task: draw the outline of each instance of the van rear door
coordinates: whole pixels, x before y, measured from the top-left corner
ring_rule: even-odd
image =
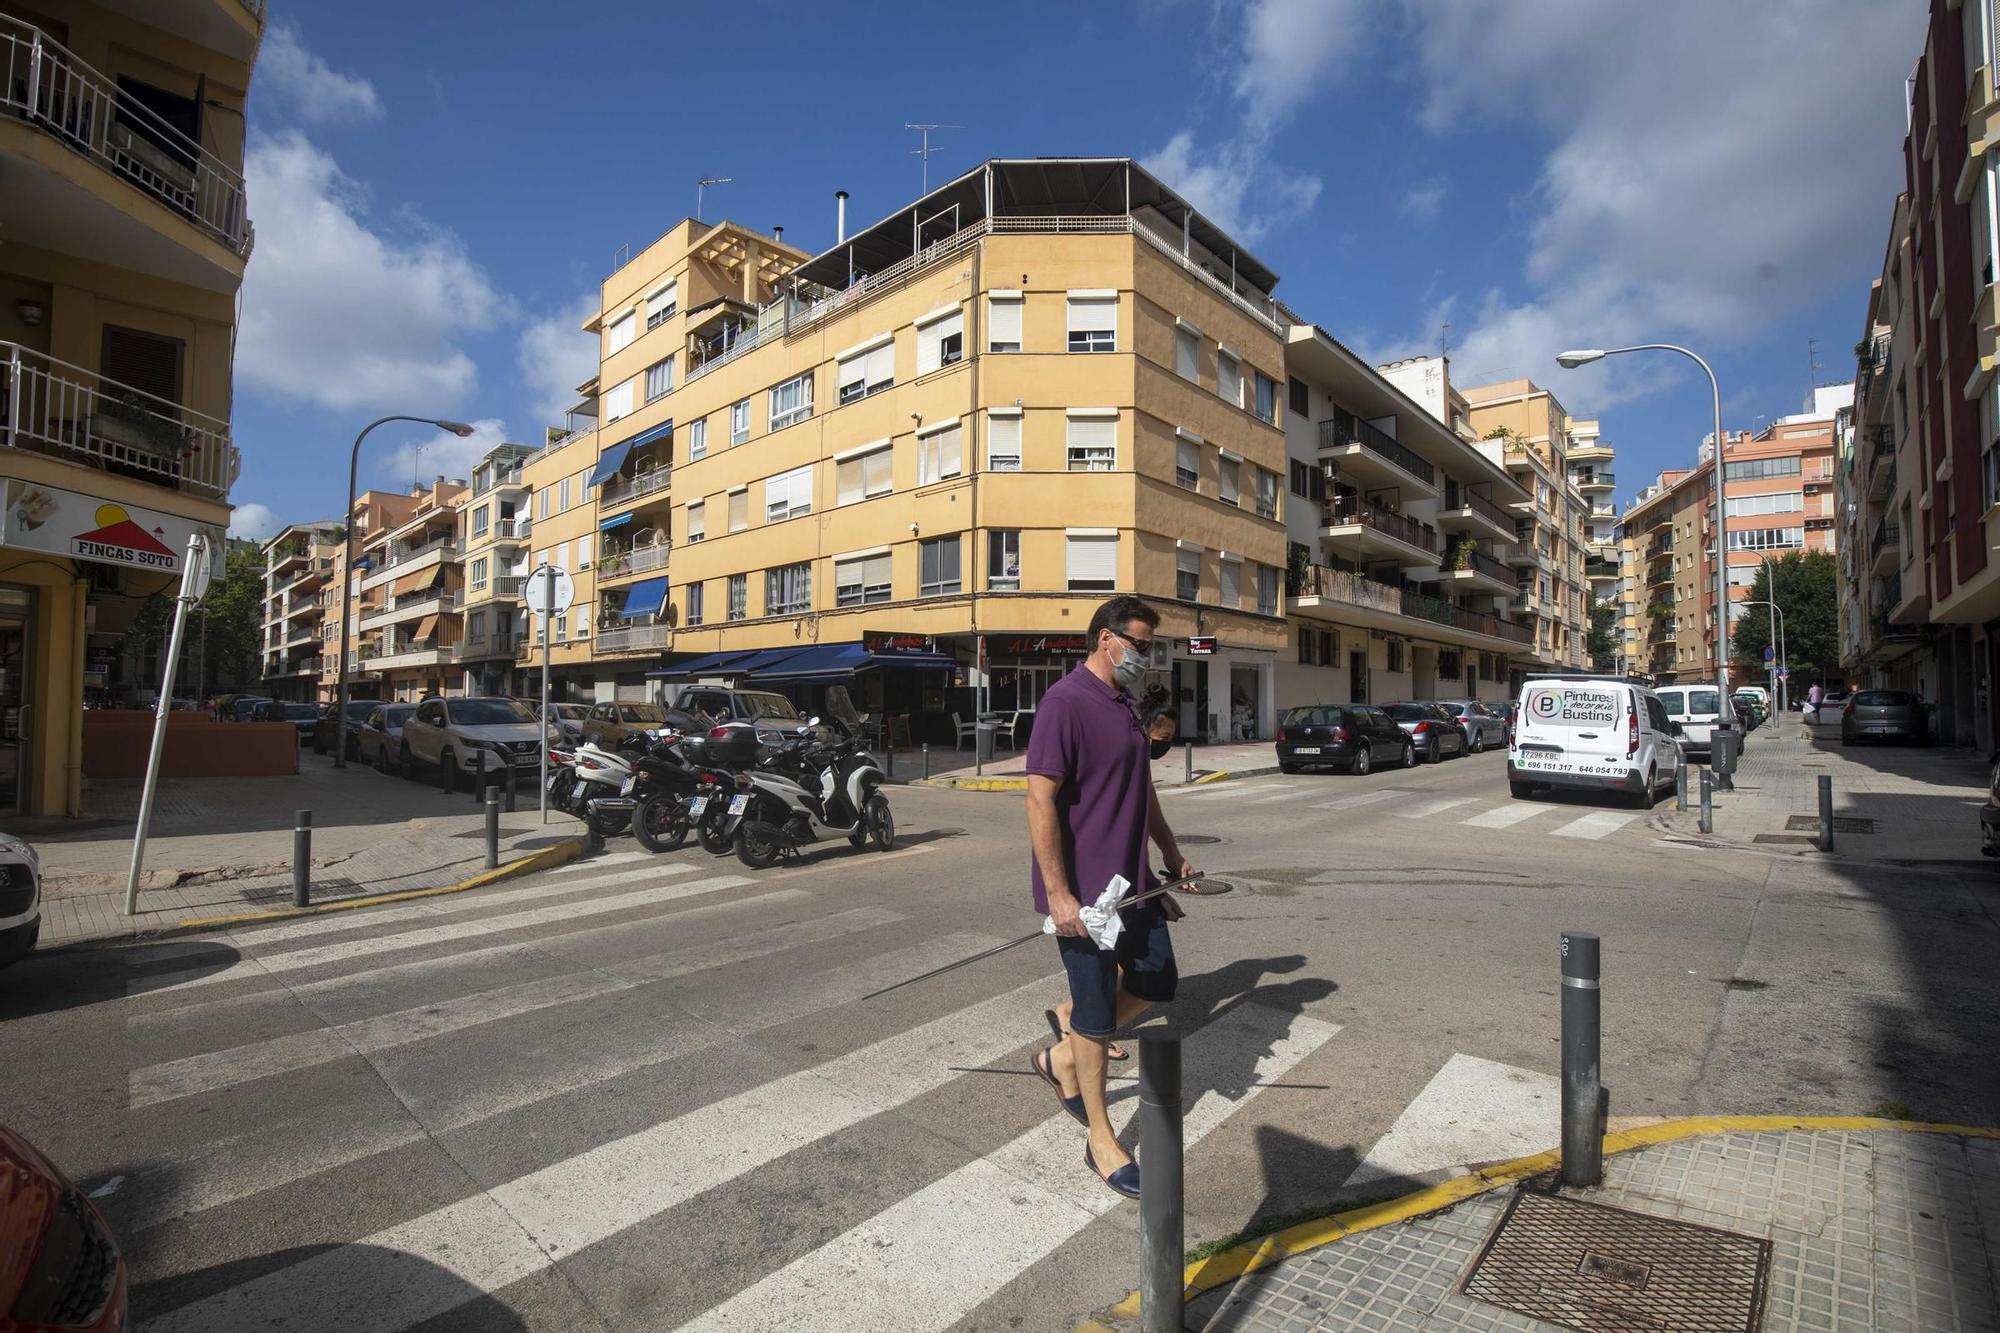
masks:
[[[1552,681],[1529,683],[1523,691],[1512,764],[1517,771],[1564,773],[1618,777],[1628,772],[1627,713],[1632,696],[1628,687],[1609,683]]]

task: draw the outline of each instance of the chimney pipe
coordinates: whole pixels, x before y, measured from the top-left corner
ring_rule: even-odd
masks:
[[[782,243],[784,229],[781,225],[774,227],[774,239],[779,242]]]
[[[836,191],[837,209],[837,243],[844,243],[846,236],[846,207],[849,194],[844,190]]]

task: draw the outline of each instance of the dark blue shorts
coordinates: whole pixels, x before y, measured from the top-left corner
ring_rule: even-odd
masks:
[[[1110,1037],[1115,1029],[1120,967],[1124,969],[1123,988],[1134,996],[1157,1004],[1172,1000],[1177,990],[1178,974],[1167,921],[1159,899],[1128,909],[1123,913],[1124,929],[1112,950],[1102,950],[1087,936],[1055,936],[1068,978],[1072,1005],[1070,1029],[1083,1036]]]

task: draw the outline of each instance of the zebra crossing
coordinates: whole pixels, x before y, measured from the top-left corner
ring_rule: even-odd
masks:
[[[1025,1069],[1062,975],[1033,950],[865,1005],[870,991],[1001,942],[1019,921],[1007,913],[982,924],[933,910],[917,847],[857,861],[840,857],[751,879],[694,850],[665,857],[613,854],[500,889],[131,948],[122,1009],[137,1059],[124,1080],[124,1135],[147,1154],[101,1202],[132,1258],[137,1327],[155,1333],[310,1327],[401,1329],[457,1318],[560,1278],[625,1328],[948,1328],[1122,1207],[1083,1167],[1081,1133]],[[1315,1017],[1241,996],[1188,1038],[1186,1138],[1190,1165],[1340,1031]],[[834,1219],[802,1245],[737,1255],[723,1270],[598,1293],[591,1284],[628,1271],[673,1272],[656,1252],[663,1228],[723,1226],[760,1187],[814,1162],[831,1174],[886,1134],[908,1133],[921,1151],[882,1163],[870,1188],[775,1204]],[[822,888],[826,871],[860,864],[878,881],[911,884],[857,906]],[[247,1230],[273,1253],[247,1264],[219,1238]],[[1123,1126],[1137,1106],[1128,1073],[1112,1084],[1114,1118]],[[393,1208],[369,1186],[385,1176],[402,1182]],[[310,1201],[340,1198],[329,1219]]]
[[[1373,787],[1324,799],[1330,789],[1324,777],[1308,775],[1271,781],[1235,781],[1211,785],[1163,789],[1160,796],[1171,799],[1170,809],[1206,810],[1217,807],[1283,809],[1294,806],[1313,811],[1365,811],[1413,820],[1444,820],[1474,828],[1518,831],[1544,836],[1591,841],[1609,837],[1637,824],[1643,830],[1640,811],[1584,810],[1569,804],[1505,799],[1494,801],[1472,796],[1441,796],[1419,787]]]

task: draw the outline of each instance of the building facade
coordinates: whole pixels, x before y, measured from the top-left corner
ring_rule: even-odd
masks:
[[[342,525],[329,521],[288,525],[262,547],[265,563],[261,690],[271,697],[293,701],[315,701],[321,698],[320,683],[328,665],[325,647],[328,589],[337,591]]]
[[[31,11],[0,4],[0,354],[0,485],[7,492],[0,534],[0,811],[80,815],[84,702],[137,705],[150,701],[153,680],[133,678],[120,639],[145,597],[176,583],[191,534],[211,535],[219,571],[238,459],[229,424],[235,305],[252,239],[242,181],[245,104],[264,11],[236,0],[194,0],[182,5],[101,7],[74,0],[46,0]]]

